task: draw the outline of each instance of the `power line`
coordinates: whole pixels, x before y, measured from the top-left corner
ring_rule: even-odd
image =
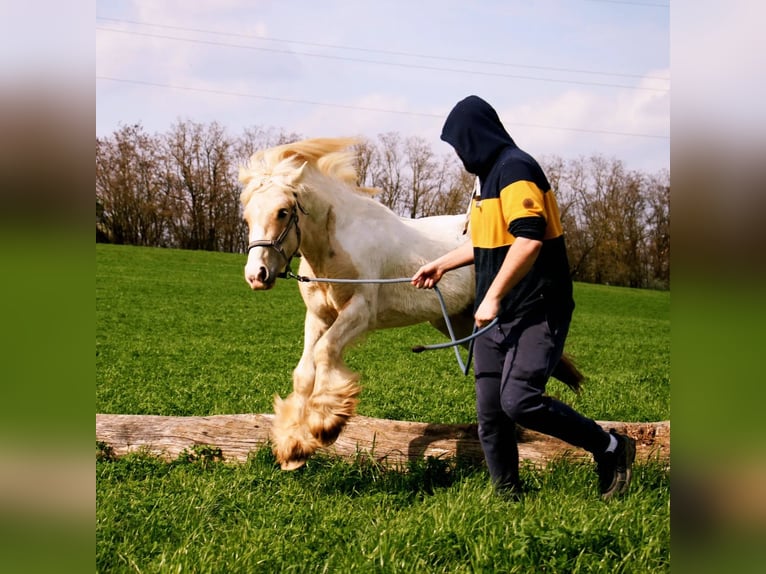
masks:
[[[588,0],[586,1],[617,4],[630,5],[642,6],[647,7],[655,7],[668,8],[671,6],[667,3],[663,3],[641,2],[629,0]]]
[[[620,73],[559,67],[554,67],[513,63],[438,56],[408,52],[365,48],[343,45],[310,42],[272,37],[255,34],[244,34],[206,29],[185,27],[173,25],[159,24],[126,19],[102,17],[97,17],[98,20],[182,31],[186,32],[212,34],[222,36],[260,40],[316,47],[400,56],[460,63],[522,68],[548,71],[583,74],[669,81],[667,77]]]
[[[113,77],[97,75],[95,79],[144,86],[220,95],[258,99],[286,103],[290,103],[364,111],[444,119],[444,114],[437,114],[404,110],[395,110],[316,101],[263,95],[243,92],[237,92],[224,90],[167,84],[163,83]],[[668,136],[653,134],[645,134],[580,128],[576,128],[514,122],[503,122],[511,125],[536,128],[610,135],[670,140]]]
[[[668,88],[655,88],[643,86],[638,86],[569,80],[487,72],[475,70],[455,69],[421,65],[387,62],[358,58],[301,52],[296,51],[252,46],[205,40],[174,37],[165,35],[114,29],[110,28],[96,27],[97,30],[135,36],[163,39],[198,44],[260,51],[313,57],[325,59],[347,61],[404,68],[488,76],[569,84],[662,92],[667,92]]]

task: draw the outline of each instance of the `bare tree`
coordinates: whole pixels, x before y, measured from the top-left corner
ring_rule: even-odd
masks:
[[[443,176],[443,183],[436,198],[431,214],[456,214],[467,213],[471,198],[471,194],[474,187],[476,176],[466,171],[451,153],[450,154],[442,157],[441,164],[436,168]]]
[[[542,166],[552,190],[555,194],[562,222],[574,217],[574,211],[576,208],[576,199],[567,181],[567,165],[564,159],[558,156],[553,155],[544,157],[540,162]]]
[[[408,191],[405,198],[403,207],[407,210],[404,214],[412,218],[435,214],[433,209],[440,190],[444,182],[442,173],[437,170],[433,152],[425,139],[413,136],[406,139],[404,144],[405,164],[407,171],[406,178]]]
[[[376,146],[376,153],[369,174],[372,186],[381,190],[378,200],[395,212],[401,214],[404,209],[406,183],[403,172],[404,161],[402,157],[401,138],[397,133],[389,132],[378,136],[378,142]]]
[[[239,242],[238,234],[239,226],[233,223],[239,219],[238,189],[232,175],[234,170],[232,166],[232,143],[221,126],[215,122],[206,126],[192,121],[179,122],[172,127],[166,141],[167,154],[174,159],[171,179],[175,188],[174,196],[181,199],[177,206],[185,211],[187,228],[181,239],[181,246],[185,248],[232,251]]]
[[[256,151],[304,139],[301,135],[293,132],[285,132],[272,127],[254,126],[250,126],[243,129],[242,133],[237,137],[233,143],[234,157],[232,161],[236,164],[237,168],[242,165],[246,165],[250,158]]]
[[[570,262],[573,278],[583,281],[638,287],[644,287],[651,283],[662,285],[662,281],[651,279],[663,255],[651,258],[649,244],[654,234],[661,233],[656,226],[663,221],[661,203],[652,208],[653,187],[658,177],[651,178],[639,172],[626,170],[622,161],[594,156],[586,160],[582,158],[568,162],[549,160],[546,167],[552,186],[556,186],[563,224],[567,238]],[[659,210],[653,218],[652,214],[654,209]]]
[[[139,124],[119,127],[111,136],[96,140],[96,215],[97,241],[228,251],[243,251],[247,229],[241,217],[237,171],[257,150],[301,139],[301,135],[255,126],[247,128],[236,138],[230,138],[220,125],[178,121],[166,135],[148,135]],[[572,277],[576,280],[639,287],[669,288],[670,212],[668,171],[652,175],[627,170],[621,161],[597,156],[566,161],[556,156],[546,158],[541,162],[556,195],[567,240]],[[381,189],[378,199],[400,215],[412,217],[465,213],[475,180],[452,155],[437,157],[423,138],[411,137],[404,140],[395,132],[380,134],[376,141],[363,140],[356,144],[358,184]]]
[[[357,175],[357,182],[359,186],[373,187],[372,174],[373,167],[376,157],[376,149],[373,143],[365,139],[357,143],[354,147],[356,154],[356,160],[355,167]]]
[[[656,288],[670,288],[670,183],[669,173],[665,170],[653,176],[648,179],[647,199],[648,207],[647,256],[650,277],[648,286]]]
[[[140,124],[120,127],[110,138],[96,139],[96,172],[97,230],[101,238],[116,243],[125,243],[139,245],[157,245],[162,243],[165,230],[165,223],[163,218],[164,202],[159,166],[161,162],[158,152],[156,140],[144,132]]]

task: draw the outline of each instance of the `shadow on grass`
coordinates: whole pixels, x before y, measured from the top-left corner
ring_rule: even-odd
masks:
[[[431,495],[441,489],[448,488],[472,475],[485,472],[484,466],[472,460],[456,458],[444,459],[430,457],[414,460],[400,467],[393,468],[361,452],[353,462],[320,454],[311,458],[305,466],[293,473],[296,479],[305,482],[306,486],[328,495],[366,496],[376,493],[410,497],[420,495]]]

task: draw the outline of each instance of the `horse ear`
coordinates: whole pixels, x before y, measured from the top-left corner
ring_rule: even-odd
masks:
[[[300,167],[291,174],[288,178],[288,183],[292,185],[298,183],[301,179],[306,166],[308,162],[304,161]]]
[[[238,175],[238,179],[241,184],[245,186],[249,183],[253,176],[252,172],[244,167],[239,167]]]

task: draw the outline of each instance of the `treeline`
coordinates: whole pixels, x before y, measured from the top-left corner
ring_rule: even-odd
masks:
[[[237,171],[256,150],[302,139],[300,135],[256,126],[232,137],[217,123],[205,124],[180,120],[164,134],[148,134],[141,125],[123,126],[109,136],[96,139],[96,239],[100,242],[236,252],[243,252],[248,232],[241,217]],[[572,273],[574,280],[636,287],[669,288],[669,172],[650,174],[627,170],[621,161],[598,156],[566,160],[555,156],[539,158],[557,195],[567,238]],[[474,181],[451,152],[437,155],[423,138],[387,133],[357,145],[359,184],[380,189],[379,200],[400,215],[416,218],[432,215],[464,213]]]

